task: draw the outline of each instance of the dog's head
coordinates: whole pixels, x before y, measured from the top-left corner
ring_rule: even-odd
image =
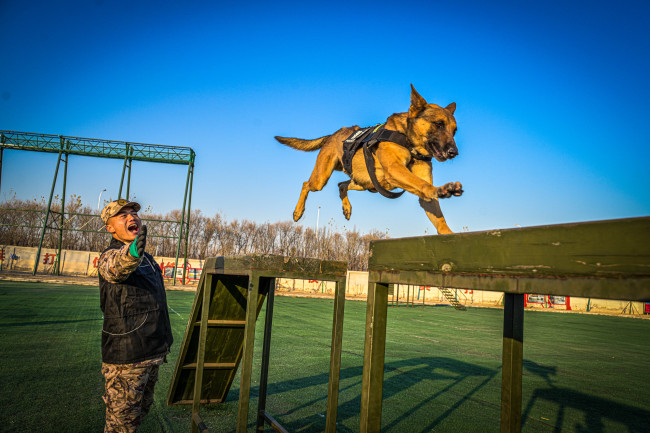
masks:
[[[458,156],[458,150],[454,138],[457,128],[456,122],[453,115],[457,105],[453,102],[444,108],[434,104],[428,104],[424,98],[418,94],[412,84],[411,101],[407,119],[407,137],[417,152],[423,155],[432,157],[441,162]]]

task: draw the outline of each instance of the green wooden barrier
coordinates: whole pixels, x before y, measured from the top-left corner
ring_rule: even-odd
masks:
[[[361,432],[379,432],[381,427],[381,412],[388,295],[389,284],[407,284],[504,292],[503,368],[502,373],[501,432],[519,432],[521,428],[521,386],[523,343],[523,298],[525,293],[650,302],[650,217],[636,218],[432,236],[375,241],[370,244],[369,277],[360,427]]]

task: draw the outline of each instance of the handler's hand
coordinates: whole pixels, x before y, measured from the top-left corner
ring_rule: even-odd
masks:
[[[132,256],[138,258],[143,256],[146,246],[147,226],[143,225],[140,231],[130,246],[129,251]]]

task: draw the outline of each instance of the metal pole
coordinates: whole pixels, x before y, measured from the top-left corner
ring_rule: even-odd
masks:
[[[183,202],[181,222],[179,231],[179,235],[177,247],[177,251],[175,261],[175,266],[172,274],[173,278],[172,285],[175,285],[176,280],[176,276],[178,261],[183,233],[184,224],[185,220],[185,208],[187,201],[189,182],[191,176],[193,163],[191,161],[188,167],[188,171],[186,183],[185,194]]]
[[[133,159],[129,158],[128,171],[127,185],[126,194],[126,199],[129,200],[130,190],[131,171],[132,167],[132,160]],[[132,154],[132,148],[130,151],[130,154]]]
[[[316,232],[316,257],[319,258],[320,258],[320,253],[319,249],[320,245],[319,232],[318,234],[319,226],[319,219],[320,211],[320,207],[319,205],[317,213]]]
[[[2,168],[2,163],[3,157],[4,147],[0,147],[0,185],[1,187]],[[0,135],[0,142],[3,146],[4,145],[6,141],[6,137],[3,133],[1,134]],[[1,188],[0,186],[0,190],[1,192]]]
[[[191,174],[189,182],[189,191],[187,219],[187,228],[185,232],[185,249],[182,282],[184,285],[186,282],[186,276],[187,260],[189,240],[189,232],[191,212],[192,184],[193,186],[193,169],[194,167],[192,162],[191,167]]]
[[[50,212],[51,204],[55,188],[58,172],[60,164],[62,157],[62,152],[60,152],[58,158],[53,180],[52,186],[47,209],[40,240],[38,249],[36,255],[33,271],[33,275],[35,275],[37,271],[38,266],[43,242],[49,216]]]
[[[128,160],[129,152],[129,143],[125,143],[126,147],[126,150],[121,179],[120,185],[118,193],[118,199],[121,199],[121,196],[123,185],[125,173]]]
[[[3,159],[4,147],[0,147],[0,191],[1,193],[1,189],[2,171]],[[4,145],[4,133],[2,136],[2,141]]]
[[[399,284],[395,284],[397,296],[396,294],[396,306],[399,307],[399,292],[400,286]]]
[[[58,252],[56,259],[56,275],[60,275],[61,265],[62,243],[65,219],[64,220],[65,212],[65,201],[67,178],[67,172],[69,155],[66,153],[65,155],[64,168],[63,189],[61,201],[61,221],[59,229],[59,233]]]

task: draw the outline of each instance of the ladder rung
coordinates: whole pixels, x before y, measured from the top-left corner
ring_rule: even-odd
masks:
[[[237,366],[236,365],[235,363],[204,363],[203,367],[205,368],[203,369],[233,369]],[[197,363],[189,363],[191,364],[187,364],[183,365],[183,369],[196,369],[197,367]]]
[[[208,326],[211,327],[245,327],[246,322],[238,320],[208,320]],[[196,326],[200,326],[201,322],[199,320],[193,324]]]

